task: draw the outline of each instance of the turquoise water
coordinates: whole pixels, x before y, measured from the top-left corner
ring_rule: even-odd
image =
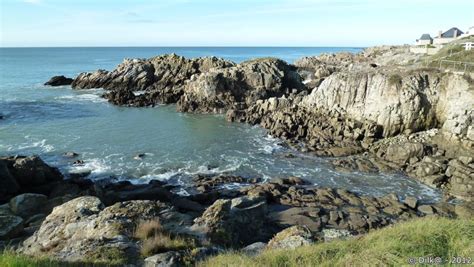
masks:
[[[372,175],[355,173],[349,174],[339,173],[331,169],[326,159],[299,154],[283,146],[279,140],[272,138],[261,128],[244,124],[226,122],[222,115],[197,115],[177,113],[174,105],[161,106],[153,108],[125,108],[111,105],[99,97],[101,90],[74,91],[68,86],[53,88],[41,85],[52,76],[62,74],[72,77],[81,72],[99,69],[112,69],[126,57],[147,57],[173,52],[187,57],[212,56],[223,57],[237,62],[256,57],[275,56],[291,62],[302,56],[341,51],[358,52],[359,48],[36,48],[0,49],[0,114],[5,117],[0,122],[0,155],[37,154],[66,174],[71,171],[90,170],[93,179],[126,179],[136,183],[148,182],[153,179],[165,180],[186,187],[192,175],[200,173],[231,173],[251,177],[260,177],[266,179],[273,177],[298,176],[321,186],[340,187],[370,195],[381,195],[394,192],[403,196],[410,195],[429,200],[440,197],[439,192],[399,174]],[[64,158],[62,154],[69,151],[77,152],[85,163],[83,166],[72,166],[72,160]],[[139,153],[146,153],[142,161],[133,159]],[[288,153],[297,154],[296,158],[285,158]]]

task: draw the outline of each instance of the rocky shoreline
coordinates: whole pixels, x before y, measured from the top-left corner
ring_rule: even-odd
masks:
[[[189,59],[173,54],[146,59],[127,59],[112,71],[99,70],[91,73],[81,73],[72,82],[72,89],[104,88],[107,92],[103,95],[113,104],[137,107],[176,103],[178,112],[226,114],[227,120],[259,125],[268,130],[270,134],[286,141],[289,145],[302,151],[321,156],[337,157],[333,162],[336,168],[371,172],[401,171],[430,186],[443,189],[447,195],[469,201],[473,201],[474,171],[474,84],[470,74],[460,74],[417,66],[421,56],[410,53],[407,47],[374,47],[357,54],[343,53],[306,57],[296,61],[294,65],[272,58],[254,59],[237,64],[226,60],[213,57]],[[66,77],[53,77],[50,83]]]
[[[268,182],[230,175],[195,175],[192,186],[197,193],[187,196],[175,195],[172,186],[156,181],[137,186],[129,182],[109,183],[94,183],[81,175],[67,179],[56,169],[47,165],[37,156],[0,157],[1,191],[0,238],[5,246],[12,246],[20,253],[36,256],[46,256],[66,261],[109,263],[113,260],[120,259],[117,263],[153,266],[175,266],[191,264],[229,248],[252,254],[265,249],[286,248],[358,235],[407,219],[424,216],[437,216],[471,218],[474,213],[474,86],[472,76],[418,67],[419,56],[410,54],[406,47],[378,47],[356,54],[343,53],[302,58],[292,65],[278,59],[265,58],[246,61],[238,64],[216,57],[188,59],[172,54],[146,59],[127,59],[112,71],[100,70],[90,73],[82,73],[73,79],[55,75],[47,84],[52,86],[71,85],[76,91],[103,87],[107,92],[102,96],[115,105],[138,107],[175,103],[179,112],[224,114],[227,120],[261,126],[291,146],[305,153],[330,157],[335,169],[350,172],[384,172],[401,171],[430,186],[443,189],[446,198],[437,203],[421,203],[414,197],[401,198],[393,194],[382,197],[369,197],[342,189],[315,187],[296,177],[274,178]],[[234,182],[249,184],[239,189],[223,189],[221,185]],[[157,246],[158,239],[168,241]]]
[[[141,185],[134,185],[129,182],[99,184],[84,178],[66,179],[54,168],[47,165],[37,156],[27,157],[0,157],[0,174],[10,179],[1,183],[17,184],[16,190],[10,199],[3,199],[0,211],[0,238],[4,247],[14,247],[19,253],[35,256],[45,256],[64,261],[85,262],[90,261],[108,263],[117,261],[121,264],[146,264],[153,266],[170,261],[180,264],[190,264],[230,248],[241,250],[246,253],[257,253],[262,249],[285,248],[359,235],[400,221],[422,216],[472,217],[472,203],[454,204],[445,202],[433,203],[420,203],[416,198],[408,197],[403,200],[393,194],[382,197],[370,197],[357,194],[346,190],[313,186],[296,177],[274,179],[268,182],[227,175],[210,176],[196,175],[192,185],[200,192],[189,196],[182,196],[172,193],[172,188],[164,183],[156,181]],[[148,241],[137,237],[136,229],[144,222],[159,222],[161,229],[172,236],[186,239],[190,247],[181,249],[162,249],[152,257],[146,258],[143,249]],[[218,186],[232,182],[244,182],[251,185],[233,190],[224,190]]]

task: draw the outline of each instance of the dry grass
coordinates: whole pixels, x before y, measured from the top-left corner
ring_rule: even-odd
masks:
[[[157,234],[163,232],[163,228],[158,218],[157,220],[144,221],[140,223],[137,227],[135,231],[135,237],[142,240],[152,237]]]
[[[172,235],[164,230],[159,220],[153,220],[149,221],[144,221],[139,224],[136,229],[135,233],[135,237],[142,240],[141,254],[146,257],[159,253],[170,251],[174,251],[181,250],[190,249],[195,247],[195,243],[193,239],[187,238],[177,235]]]
[[[179,236],[172,237],[170,234],[162,233],[158,233],[152,237],[147,239],[143,241],[141,252],[143,256],[150,256],[158,253],[162,253],[168,251],[173,251],[189,249],[194,247],[195,245],[193,240],[184,238]]]

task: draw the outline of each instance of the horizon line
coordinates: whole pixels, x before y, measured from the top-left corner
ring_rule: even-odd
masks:
[[[259,46],[217,46],[200,46],[202,45],[194,46],[135,46],[137,45],[129,46],[102,46],[97,46],[0,46],[0,49],[7,48],[359,48],[357,49],[371,47],[373,46]]]

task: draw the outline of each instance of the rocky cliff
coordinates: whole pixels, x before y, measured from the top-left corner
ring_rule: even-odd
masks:
[[[111,72],[101,70],[91,73],[80,74],[71,85],[76,89],[101,87],[108,90],[104,97],[116,105],[145,106],[160,103],[177,103],[177,111],[203,113],[225,113],[228,120],[262,125],[273,135],[283,139],[296,148],[325,156],[353,156],[334,161],[336,167],[370,171],[402,170],[432,186],[444,188],[453,195],[472,200],[474,178],[472,160],[468,159],[474,155],[474,85],[471,76],[420,67],[417,63],[420,59],[419,55],[410,54],[407,47],[386,46],[367,49],[360,54],[340,53],[301,58],[292,65],[280,60],[271,58],[256,59],[236,64],[222,59],[212,58],[187,59],[174,55],[167,55],[146,59],[126,60]],[[426,171],[420,171],[427,166],[425,161],[438,166]]]

